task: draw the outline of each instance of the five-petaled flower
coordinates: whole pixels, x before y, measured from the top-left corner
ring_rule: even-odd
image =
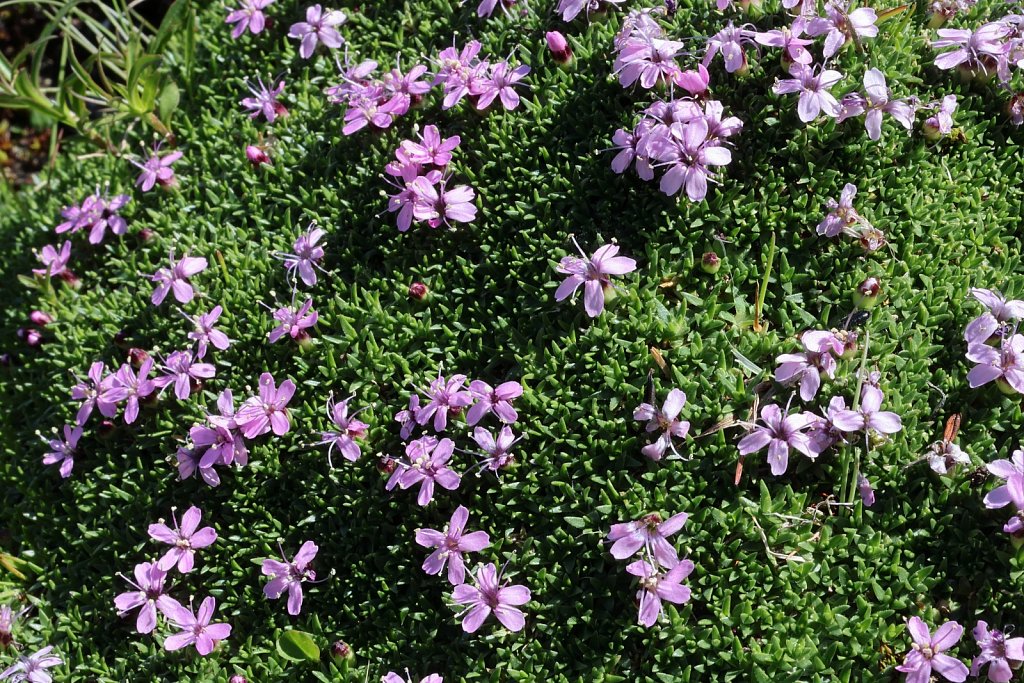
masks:
[[[638,621],[643,626],[650,627],[655,624],[662,613],[664,601],[676,604],[683,604],[689,601],[692,589],[681,584],[693,571],[694,565],[692,561],[685,559],[678,562],[666,572],[660,570],[646,560],[638,560],[628,564],[625,571],[639,578],[640,586],[636,596],[639,604]]]
[[[306,21],[294,23],[289,29],[287,36],[301,40],[299,54],[304,59],[311,58],[319,42],[330,48],[341,48],[344,40],[336,28],[348,20],[343,12],[335,10],[325,10],[318,4],[306,8]]]
[[[312,541],[305,541],[292,561],[288,562],[282,551],[282,561],[270,558],[263,560],[261,572],[272,579],[264,587],[263,591],[265,596],[270,599],[278,599],[286,589],[288,593],[287,610],[290,615],[295,616],[301,612],[303,597],[302,583],[308,581],[315,581],[316,573],[308,567],[318,553],[318,546]]]
[[[235,421],[245,438],[251,439],[273,430],[275,435],[280,436],[288,432],[290,428],[289,415],[287,405],[294,394],[296,386],[290,379],[283,381],[278,388],[271,373],[262,373],[259,379],[259,395],[247,399],[235,414]]]
[[[473,633],[478,630],[490,614],[494,614],[500,623],[511,631],[518,632],[525,626],[525,618],[523,613],[518,607],[530,601],[531,595],[529,588],[522,585],[512,585],[508,582],[502,583],[502,578],[492,562],[479,568],[473,577],[475,585],[464,583],[456,586],[452,595],[454,602],[468,607],[463,613],[462,627],[466,633]]]
[[[199,655],[204,656],[210,654],[216,646],[218,642],[229,637],[231,633],[231,625],[227,623],[210,623],[217,603],[213,597],[207,597],[202,602],[197,614],[193,613],[191,607],[180,606],[167,616],[182,632],[167,637],[164,643],[165,650],[172,651],[194,644]]]
[[[159,567],[157,562],[144,562],[136,565],[134,569],[135,580],[122,576],[134,589],[117,595],[114,601],[120,617],[135,608],[140,608],[136,621],[136,630],[143,634],[150,633],[156,628],[158,612],[166,616],[181,606],[178,602],[164,594],[164,584],[167,572]]]
[[[364,409],[349,414],[349,403],[354,396],[347,399],[335,402],[332,393],[327,402],[327,413],[336,428],[322,432],[320,444],[329,444],[328,455],[329,465],[333,468],[331,458],[336,446],[344,458],[352,462],[358,461],[361,453],[357,440],[365,439],[369,425],[357,419],[356,415]]]
[[[613,542],[610,552],[617,559],[627,559],[642,549],[661,566],[668,568],[674,567],[678,562],[678,555],[674,547],[667,541],[667,537],[679,531],[688,519],[688,513],[678,513],[663,521],[658,513],[652,513],[632,522],[612,524],[607,539]]]
[[[580,286],[584,286],[584,307],[587,314],[593,318],[601,314],[604,309],[606,290],[612,288],[610,275],[622,275],[632,272],[637,268],[635,259],[617,255],[620,246],[612,244],[602,246],[592,256],[588,258],[573,236],[573,241],[583,258],[565,256],[556,268],[557,272],[568,276],[559,286],[555,294],[556,301],[562,301],[573,295]]]
[[[207,269],[208,261],[201,257],[191,257],[187,255],[176,261],[172,250],[169,256],[169,267],[160,268],[149,278],[154,282],[158,283],[151,297],[153,305],[158,306],[163,302],[169,292],[173,292],[175,299],[182,304],[189,303],[195,295],[194,289],[187,279]]]
[[[1012,679],[1014,670],[1019,668],[1024,662],[1024,637],[1007,638],[1005,633],[996,629],[990,629],[985,621],[979,620],[973,631],[973,635],[981,651],[972,661],[970,672],[970,676],[980,676],[982,667],[988,664],[987,676],[989,681],[996,683],[1007,683]]]
[[[59,471],[62,478],[68,478],[72,471],[78,443],[83,433],[81,426],[63,425],[63,438],[53,438],[48,441],[49,450],[42,459],[44,465],[60,464]]]
[[[903,663],[895,669],[907,674],[906,683],[928,683],[933,673],[937,674],[946,679],[958,683],[966,680],[969,668],[961,661],[943,653],[955,645],[962,638],[963,628],[958,622],[948,621],[938,628],[933,636],[926,625],[920,618],[915,616],[908,620],[907,627],[913,640],[912,648],[906,655]]]
[[[488,534],[482,531],[466,532],[465,528],[469,515],[469,510],[464,506],[459,505],[443,531],[428,529],[417,529],[415,536],[416,543],[423,547],[436,548],[424,561],[422,567],[425,572],[432,575],[441,574],[447,562],[447,578],[452,585],[459,585],[465,582],[465,564],[463,558],[463,553],[479,551],[491,545]]]
[[[641,450],[643,454],[652,460],[657,461],[661,459],[668,448],[679,457],[673,438],[685,439],[689,431],[690,425],[688,421],[677,419],[686,401],[686,394],[678,389],[671,389],[660,411],[653,404],[643,403],[634,410],[633,416],[634,420],[647,422],[646,429],[647,433],[661,432],[655,442],[644,446]]]
[[[168,571],[176,565],[179,573],[188,573],[194,568],[195,550],[213,545],[217,538],[216,531],[211,527],[198,528],[203,513],[197,506],[191,506],[183,515],[180,528],[172,507],[172,517],[175,526],[173,530],[161,521],[148,526],[148,534],[153,539],[172,546],[158,561],[157,566],[164,571]]]
[[[406,444],[406,461],[397,460],[397,466],[386,484],[386,490],[390,491],[397,485],[406,490],[419,482],[420,486],[417,499],[418,505],[427,506],[433,497],[435,483],[448,490],[455,490],[460,486],[461,476],[448,466],[454,451],[454,442],[447,438],[439,440],[431,436],[425,436]]]
[[[792,414],[784,413],[778,405],[771,404],[763,407],[760,416],[763,425],[755,425],[752,432],[742,438],[737,446],[741,457],[758,451],[768,446],[767,459],[771,467],[772,474],[778,476],[784,474],[788,467],[789,449],[793,448],[813,459],[817,454],[813,449],[809,437],[803,430],[816,421],[815,416],[807,413]]]

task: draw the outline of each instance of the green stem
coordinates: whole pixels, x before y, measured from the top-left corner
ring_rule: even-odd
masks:
[[[860,468],[860,453],[858,449],[854,456],[854,466],[852,472],[849,465],[849,455],[844,463],[843,474],[843,484],[841,490],[841,503],[852,503],[853,491]],[[858,381],[855,396],[853,400],[852,410],[856,412],[859,408],[865,375],[870,337],[868,330],[865,330],[863,351],[860,366],[858,372]]]
[[[770,240],[768,254],[764,276],[758,292],[753,326],[756,331],[760,332],[765,331],[768,327],[761,324],[761,316],[774,261],[776,246],[776,233],[773,232]]]

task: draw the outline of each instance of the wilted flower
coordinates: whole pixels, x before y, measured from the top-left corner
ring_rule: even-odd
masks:
[[[327,402],[327,414],[337,429],[321,432],[321,444],[329,444],[328,456],[329,464],[332,468],[331,456],[336,446],[344,458],[352,462],[358,461],[361,453],[357,440],[365,439],[369,426],[355,417],[361,410],[349,415],[349,407],[348,403],[354,396],[341,401],[335,402],[332,393]]]

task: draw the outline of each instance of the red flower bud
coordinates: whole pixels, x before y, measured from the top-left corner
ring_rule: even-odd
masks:
[[[270,158],[262,148],[252,145],[248,145],[245,150],[246,157],[254,167],[258,167],[262,164],[272,165]]]
[[[53,321],[53,317],[44,312],[37,310],[33,310],[30,314],[29,318],[32,323],[40,327],[44,327]]]
[[[429,291],[426,285],[421,282],[414,282],[409,287],[408,293],[410,298],[420,301],[424,300],[429,295]]]
[[[546,33],[547,44],[554,60],[560,64],[567,65],[572,62],[573,56],[572,49],[564,35],[557,31],[551,31]]]

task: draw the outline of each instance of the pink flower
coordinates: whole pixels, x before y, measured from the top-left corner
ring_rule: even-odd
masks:
[[[179,478],[180,481],[198,475],[211,487],[215,487],[219,485],[220,479],[212,464],[207,466],[201,466],[202,461],[199,449],[192,449],[183,447],[179,447],[176,452],[176,456]]]
[[[241,100],[241,105],[250,111],[250,118],[255,118],[263,114],[268,123],[273,123],[278,116],[287,116],[288,110],[276,99],[283,93],[285,82],[280,80],[274,89],[269,89],[259,77],[256,85],[246,82],[252,95]]]
[[[285,556],[282,561],[271,559],[265,559],[262,563],[262,574],[272,578],[264,587],[263,592],[268,599],[278,599],[286,589],[288,591],[287,610],[290,615],[295,616],[300,613],[303,601],[302,582],[316,580],[316,573],[308,567],[318,552],[318,546],[312,541],[305,541],[292,561],[288,562]]]
[[[426,125],[418,143],[405,139],[400,145],[409,160],[418,164],[429,164],[439,167],[443,167],[449,164],[452,158],[452,151],[459,147],[461,139],[458,135],[442,139],[437,126],[433,125]]]
[[[678,86],[682,88],[695,97],[703,97],[707,95],[710,81],[710,75],[706,67],[702,64],[698,64],[696,71],[690,70],[685,71],[679,70],[673,74],[673,82]]]
[[[120,617],[137,608],[141,608],[137,616],[136,625],[137,632],[143,634],[151,633],[156,628],[158,611],[167,617],[181,606],[177,601],[164,594],[164,583],[167,572],[159,568],[157,562],[143,562],[135,566],[134,571],[135,581],[122,576],[135,590],[122,593],[115,597],[114,601]]]
[[[705,67],[709,66],[715,55],[721,53],[728,73],[745,72],[748,67],[748,63],[745,51],[745,46],[754,44],[756,32],[742,27],[736,28],[730,20],[726,27],[708,39],[705,55],[702,62]]]
[[[460,505],[453,514],[448,524],[442,532],[431,529],[417,529],[415,537],[416,543],[422,546],[436,549],[423,563],[422,568],[427,574],[434,575],[440,574],[447,562],[448,568],[448,580],[453,586],[465,583],[465,566],[462,553],[479,551],[491,545],[486,532],[480,531],[465,533],[465,526],[470,513],[466,507]]]
[[[959,660],[944,654],[944,651],[954,646],[962,638],[963,628],[958,622],[948,621],[938,628],[933,637],[928,628],[922,620],[915,616],[908,620],[907,627],[913,640],[912,648],[907,654],[903,663],[895,669],[908,674],[906,678],[907,683],[928,683],[933,673],[955,683],[965,681],[969,672],[967,666]]]
[[[802,122],[807,123],[815,120],[822,112],[831,117],[836,117],[839,112],[839,104],[835,97],[828,90],[844,77],[839,71],[825,70],[818,72],[813,67],[798,63],[790,65],[789,71],[793,79],[777,80],[772,90],[776,94],[799,93],[798,106],[798,116]]]
[[[149,525],[148,534],[153,539],[172,546],[157,563],[158,568],[166,572],[176,565],[180,573],[190,573],[194,566],[195,550],[210,546],[217,540],[216,531],[211,527],[198,528],[202,515],[201,509],[192,505],[184,514],[179,527],[172,507],[172,517],[175,526],[173,530],[161,521],[155,524]]]
[[[53,646],[47,646],[30,655],[19,654],[17,660],[0,674],[0,680],[6,680],[12,683],[51,683],[52,677],[45,669],[63,665],[63,661],[59,656],[52,654]]]
[[[656,512],[645,516],[638,520],[626,523],[618,523],[611,526],[607,540],[614,542],[610,550],[613,557],[620,560],[629,558],[642,549],[660,565],[667,568],[673,567],[679,562],[677,552],[666,539],[680,530],[688,519],[688,513],[678,513],[663,521]]]
[[[456,374],[447,379],[441,375],[440,370],[437,378],[432,381],[426,393],[430,401],[416,411],[416,421],[422,426],[433,420],[434,431],[441,432],[446,429],[449,415],[457,414],[473,402],[473,395],[464,389],[467,376],[460,374]]]
[[[1024,319],[1024,301],[1016,299],[1009,300],[996,290],[977,288],[972,288],[969,293],[986,308],[986,312],[972,320],[965,329],[964,337],[968,344],[983,344],[989,341],[991,337],[1001,330],[1006,331],[1008,322],[1017,319]]]
[[[328,454],[329,464],[332,468],[331,456],[336,446],[344,458],[352,462],[358,461],[361,453],[357,440],[365,439],[369,425],[355,418],[359,411],[349,415],[349,407],[348,403],[354,396],[342,401],[335,402],[332,393],[327,402],[327,412],[336,429],[322,432],[320,444],[329,444]]]
[[[1008,390],[1024,394],[1024,334],[1012,334],[1001,339],[999,347],[995,348],[983,343],[968,344],[967,359],[977,364],[967,375],[970,388],[976,388],[996,380]]]
[[[775,359],[778,364],[775,375],[776,381],[785,384],[799,383],[801,400],[808,401],[812,400],[820,388],[822,374],[834,379],[836,366],[836,361],[832,354],[842,355],[844,348],[843,343],[837,339],[833,333],[825,331],[807,331],[800,337],[806,351],[796,354],[782,354]]]
[[[294,340],[300,341],[308,338],[309,334],[306,330],[313,327],[318,322],[318,312],[311,310],[312,298],[308,298],[297,310],[294,306],[282,307],[273,312],[273,316],[280,324],[268,334],[268,340],[273,344],[287,334]]]
[[[768,450],[767,458],[773,475],[779,476],[785,473],[788,467],[789,449],[793,448],[811,458],[817,457],[817,453],[813,449],[808,436],[803,431],[815,420],[814,416],[806,413],[791,415],[786,414],[775,404],[762,407],[760,418],[764,425],[755,425],[754,430],[739,441],[738,448],[739,454],[743,456],[759,451],[767,446]]]
[[[38,255],[38,259],[45,267],[41,269],[32,269],[34,274],[46,277],[55,277],[60,276],[66,279],[74,279],[67,267],[70,258],[71,248],[71,241],[65,241],[58,251],[54,246],[48,245],[44,246]]]
[[[59,438],[49,439],[48,444],[50,451],[45,454],[42,460],[44,465],[60,464],[59,471],[62,478],[68,478],[72,471],[78,443],[83,433],[82,428],[77,426],[63,425],[63,439]]]
[[[210,345],[220,350],[227,350],[232,342],[225,333],[214,328],[224,309],[218,304],[207,313],[194,318],[186,316],[195,326],[195,330],[188,333],[188,338],[197,342],[196,359],[204,358]]]
[[[259,379],[259,395],[246,400],[235,415],[235,421],[245,438],[251,439],[273,430],[275,435],[280,436],[288,432],[290,427],[287,405],[295,391],[295,385],[290,379],[283,381],[278,389],[271,373],[263,373]]]
[[[137,373],[128,363],[124,364],[111,376],[111,386],[109,390],[103,392],[101,400],[98,404],[102,412],[105,405],[123,400],[127,401],[124,413],[124,420],[126,424],[132,424],[138,418],[140,406],[139,402],[154,393],[157,387],[153,380],[147,378],[153,366],[153,358],[146,358],[142,363]]]
[[[412,433],[418,423],[418,415],[420,408],[420,398],[416,393],[410,396],[408,408],[400,411],[395,415],[395,421],[401,425],[400,434],[402,441],[407,440]]]
[[[306,21],[293,24],[289,29],[287,36],[301,40],[299,54],[304,59],[310,59],[319,42],[330,48],[340,48],[344,41],[336,27],[346,22],[347,18],[343,12],[330,10],[324,11],[318,3],[306,9]]]
[[[478,426],[473,431],[473,439],[484,452],[484,459],[481,463],[492,471],[497,471],[508,466],[515,457],[509,452],[514,444],[523,437],[516,438],[509,425],[503,425],[496,439],[490,431]]]
[[[161,157],[156,149],[153,154],[145,162],[140,164],[133,159],[129,161],[142,171],[136,180],[136,184],[144,192],[148,192],[157,183],[165,187],[172,187],[176,182],[175,175],[171,165],[183,156],[183,152],[175,151]]]
[[[970,70],[984,70],[986,64],[1003,55],[1004,49],[1003,41],[1007,33],[1007,27],[995,22],[982,25],[976,32],[966,29],[941,29],[937,31],[939,39],[932,41],[931,46],[936,49],[954,47],[956,49],[937,55],[934,64],[941,69],[952,69],[961,65]]]
[[[1005,482],[1015,476],[1024,478],[1024,449],[1019,449],[1013,452],[1010,460],[1001,459],[990,462],[986,466],[991,474]],[[989,492],[984,499],[984,504],[991,509],[998,509],[1012,502],[1008,485],[1004,484]]]
[[[562,259],[556,269],[560,273],[568,275],[567,279],[563,281],[556,291],[555,296],[556,301],[562,301],[573,295],[580,286],[584,286],[584,307],[587,314],[593,318],[601,314],[604,309],[605,297],[605,289],[612,287],[610,276],[627,274],[636,270],[636,261],[632,258],[617,256],[620,247],[611,244],[600,247],[589,259],[573,237],[573,241],[583,258],[567,256]]]
[[[175,299],[182,304],[188,303],[194,298],[194,289],[187,279],[207,269],[208,262],[205,258],[184,256],[178,261],[174,261],[174,253],[172,249],[169,256],[170,268],[159,268],[150,278],[154,282],[158,283],[151,297],[153,305],[158,306],[163,302],[169,292],[173,292]]]
[[[155,379],[154,383],[157,387],[164,388],[173,384],[176,398],[180,400],[186,400],[191,394],[193,381],[199,382],[214,377],[216,370],[212,364],[195,362],[191,351],[175,351],[168,356],[164,364],[162,376]]]
[[[467,413],[466,418],[467,424],[471,426],[475,425],[488,414],[492,412],[504,423],[516,423],[518,415],[511,402],[523,395],[523,387],[519,382],[511,381],[500,384],[497,388],[493,388],[483,380],[473,380],[469,386],[469,392],[474,400],[474,404]]]
[[[807,27],[807,33],[812,36],[826,35],[822,56],[827,60],[849,41],[876,37],[879,29],[875,24],[878,18],[875,10],[868,7],[861,7],[849,13],[849,1],[841,3],[837,0],[831,0],[826,4],[826,17],[816,17],[810,20]]]
[[[784,48],[784,58],[792,62],[808,65],[812,64],[814,60],[813,56],[806,48],[815,41],[798,37],[805,32],[807,25],[805,18],[799,17],[793,21],[792,27],[786,27],[765,32],[759,32],[754,35],[754,39],[761,45]]]
[[[420,176],[413,181],[412,187],[417,196],[413,208],[413,216],[418,220],[425,220],[431,228],[436,228],[443,223],[450,227],[452,222],[470,223],[476,218],[477,209],[473,202],[476,193],[472,188],[462,185],[446,190],[446,180],[440,180],[440,190],[426,177]]]
[[[381,678],[381,683],[412,683],[411,679],[404,678],[395,672],[390,672]],[[443,683],[443,677],[436,673],[435,674],[431,674],[421,679],[420,683]]]
[[[456,490],[461,482],[460,475],[448,466],[454,450],[454,442],[447,438],[439,440],[430,436],[424,436],[406,445],[406,461],[397,461],[397,467],[386,485],[386,490],[392,490],[397,484],[404,490],[418,483],[420,487],[417,499],[418,505],[427,506],[433,497],[435,483],[448,490]]]
[[[693,572],[694,563],[688,559],[679,562],[666,572],[662,572],[645,560],[637,560],[626,567],[627,572],[639,578],[640,586],[636,596],[639,604],[638,623],[647,627],[654,626],[663,611],[662,600],[675,604],[683,604],[689,601],[691,596],[691,588],[680,584]]]
[[[325,254],[323,247],[318,244],[326,234],[325,230],[315,227],[315,223],[311,223],[305,232],[298,237],[293,244],[293,253],[282,255],[287,271],[294,278],[297,273],[304,284],[311,287],[316,285],[318,280],[316,270],[320,269],[319,262],[324,258]]]
[[[647,421],[646,430],[649,433],[661,431],[656,442],[647,445],[642,448],[643,454],[652,460],[657,461],[662,458],[666,450],[670,448],[678,457],[679,455],[672,438],[685,439],[690,427],[689,421],[677,419],[686,401],[686,394],[680,390],[674,388],[669,393],[661,409],[657,409],[651,404],[643,403],[635,409],[633,416],[634,420]]]
[[[227,623],[210,623],[217,603],[213,597],[207,597],[202,602],[197,615],[193,614],[191,608],[180,607],[167,616],[182,632],[169,636],[164,643],[165,650],[172,651],[194,644],[198,653],[202,656],[210,654],[218,642],[229,637],[231,633],[231,625]]]
[[[239,38],[247,30],[254,35],[263,31],[266,24],[266,18],[262,10],[272,4],[275,0],[242,0],[242,7],[231,11],[225,19],[225,23],[234,24],[231,35],[235,39]]]
[[[463,613],[462,627],[466,633],[475,633],[492,612],[501,624],[516,633],[525,627],[525,618],[523,613],[518,607],[530,601],[531,594],[528,588],[522,585],[512,585],[508,582],[502,584],[500,576],[494,564],[491,563],[481,567],[473,578],[476,585],[463,584],[455,586],[452,598],[457,604],[469,606]]]
[[[836,427],[846,432],[873,430],[883,434],[891,434],[900,431],[902,427],[900,418],[896,413],[880,410],[883,394],[881,390],[874,386],[865,383],[862,390],[860,405],[858,410],[839,410],[832,419]]]
[[[876,141],[880,139],[883,112],[888,113],[909,131],[913,128],[915,108],[906,101],[891,99],[891,92],[887,86],[884,74],[873,67],[865,72],[864,79],[865,94],[854,93],[844,96],[840,104],[840,110],[837,121],[841,122],[849,118],[866,112],[865,126],[871,140]]]
[[[474,82],[470,92],[477,97],[476,106],[477,110],[483,110],[490,106],[494,99],[498,98],[506,110],[514,110],[520,105],[520,97],[514,88],[530,71],[530,67],[524,64],[512,69],[506,60],[495,64],[491,65],[488,75]]]
[[[84,425],[101,400],[101,390],[104,381],[105,365],[101,360],[92,364],[87,374],[87,380],[80,380],[71,390],[71,399],[83,402],[76,415],[76,421],[79,426]],[[115,414],[112,405],[107,405],[111,417]]]
[[[1012,679],[1014,669],[1019,668],[1024,659],[1024,637],[1009,638],[1002,632],[996,629],[989,630],[987,622],[979,620],[973,631],[973,635],[981,651],[973,660],[970,671],[970,676],[981,676],[980,671],[983,666],[989,665],[987,673],[988,680],[994,683],[1008,683]]]

